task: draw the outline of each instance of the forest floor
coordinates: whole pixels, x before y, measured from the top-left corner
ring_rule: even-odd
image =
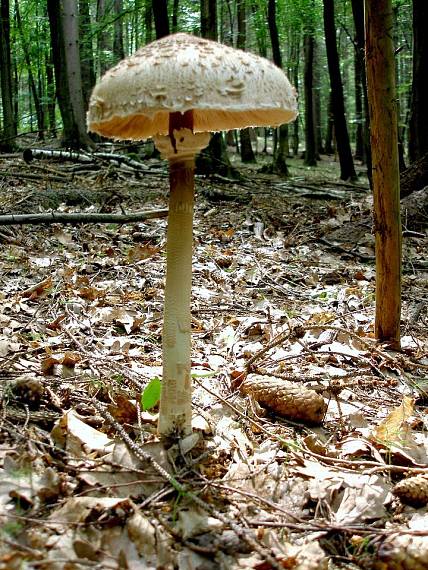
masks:
[[[0,227],[0,569],[138,569],[221,570],[282,568],[300,570],[369,568],[411,570],[428,568],[428,213],[404,208],[402,350],[396,353],[374,341],[374,246],[371,225],[371,197],[364,174],[355,185],[339,182],[337,163],[324,157],[317,168],[307,169],[299,159],[290,161],[291,179],[259,173],[260,165],[240,167],[242,181],[197,177],[192,299],[194,436],[166,452],[156,438],[156,409],[147,405],[147,384],[161,375],[161,344],[166,218],[160,217],[132,224],[17,225]],[[125,212],[167,208],[168,180],[165,163],[151,159],[142,170],[99,159],[79,169],[73,161],[35,160],[27,164],[20,155],[0,156],[0,213],[83,212]],[[159,473],[160,465],[187,489],[179,492]],[[246,381],[264,381],[264,390],[244,391]],[[307,409],[321,398],[322,415],[308,416]]]

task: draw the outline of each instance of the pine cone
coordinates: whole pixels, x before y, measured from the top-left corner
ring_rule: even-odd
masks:
[[[427,562],[428,558],[428,542],[425,536],[413,536],[406,534],[401,535],[394,535],[386,539],[380,546],[377,553],[378,558],[373,565],[374,570],[426,570],[428,566]]]
[[[398,497],[402,503],[418,508],[423,507],[428,504],[428,476],[422,475],[418,475],[416,476],[410,477],[401,481],[395,485],[392,491],[394,495]]]
[[[311,424],[321,424],[327,408],[327,404],[321,395],[312,390],[308,389],[297,384],[273,377],[257,375],[249,375],[242,384],[240,388],[242,393],[253,396],[256,401],[272,411],[289,419],[302,421]]]

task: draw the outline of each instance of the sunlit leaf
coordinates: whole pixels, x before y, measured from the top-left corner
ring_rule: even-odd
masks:
[[[141,397],[141,406],[144,411],[149,410],[155,407],[158,403],[160,399],[161,391],[161,382],[159,378],[155,376],[149,383],[144,390]]]

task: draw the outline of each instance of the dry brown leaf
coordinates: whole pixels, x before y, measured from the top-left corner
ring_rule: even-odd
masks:
[[[399,443],[403,438],[405,425],[409,418],[413,415],[414,409],[414,399],[404,395],[401,405],[392,410],[384,420],[377,426],[373,429],[372,439],[379,443],[389,446],[394,443]]]

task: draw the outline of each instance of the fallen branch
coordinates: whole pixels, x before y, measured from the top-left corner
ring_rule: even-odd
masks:
[[[93,163],[98,160],[114,162],[120,165],[124,164],[138,170],[149,170],[148,166],[141,162],[133,159],[126,155],[107,152],[100,152],[86,153],[81,151],[79,152],[67,150],[32,149],[28,148],[23,151],[23,158],[26,163],[29,163],[35,159],[55,159],[64,161],[68,161],[88,163]]]
[[[19,172],[13,171],[0,171],[0,177],[12,177],[16,178],[33,180],[48,181],[53,181],[64,182],[65,179],[69,178],[69,174],[61,175],[54,175],[46,173],[47,174],[39,174]]]
[[[168,217],[168,209],[160,209],[156,210],[142,211],[129,214],[84,213],[60,213],[52,212],[44,214],[12,214],[0,216],[0,225],[30,225],[51,224],[55,223],[68,224],[101,223],[116,223],[120,224],[140,222],[148,219]]]

